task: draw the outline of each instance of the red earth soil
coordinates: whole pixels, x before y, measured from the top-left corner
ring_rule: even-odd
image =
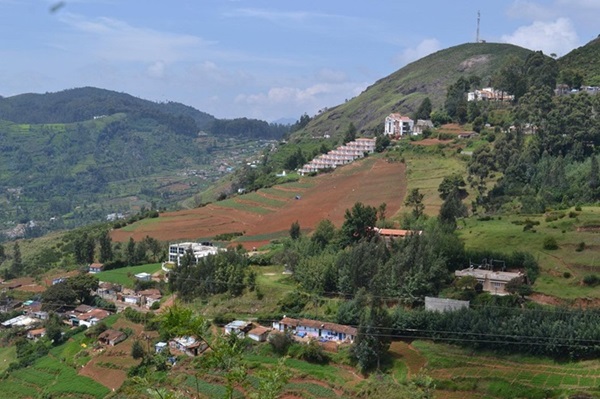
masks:
[[[289,198],[281,197],[279,201],[285,201],[285,206],[278,208],[262,207],[273,212],[262,214],[220,206],[216,203],[196,209],[164,213],[157,219],[143,221],[128,227],[127,231],[122,229],[113,231],[111,235],[113,240],[123,242],[132,237],[137,241],[141,240],[147,235],[163,241],[207,239],[219,234],[235,232],[246,232],[243,244],[246,248],[258,247],[269,242],[269,238],[259,236],[274,233],[287,232],[293,222],[298,221],[302,229],[312,230],[322,219],[330,219],[338,228],[343,223],[345,210],[350,208],[357,202],[377,207],[382,203],[387,203],[386,215],[389,217],[400,211],[406,192],[405,164],[397,162],[390,163],[383,159],[368,158],[360,162],[356,162],[338,169],[333,173],[304,178],[300,181],[314,184],[309,188],[294,188],[286,185],[275,187],[281,190],[290,192]],[[258,236],[255,240],[249,241],[253,236]],[[235,198],[244,201],[244,196]]]

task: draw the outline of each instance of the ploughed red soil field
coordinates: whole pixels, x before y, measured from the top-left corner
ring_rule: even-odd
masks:
[[[245,232],[240,242],[247,248],[258,247],[267,243],[278,233],[286,233],[293,222],[298,221],[303,230],[311,230],[323,219],[330,219],[338,228],[343,223],[345,210],[360,202],[376,207],[383,203],[387,204],[386,214],[388,218],[398,212],[402,206],[406,191],[405,164],[398,162],[392,162],[376,157],[370,157],[337,169],[332,173],[302,178],[299,182],[286,184],[194,209],[164,213],[158,218],[144,220],[112,232],[112,239],[116,241],[125,241],[132,237],[137,241],[142,239],[147,235],[163,241],[210,239],[219,234],[237,232]]]

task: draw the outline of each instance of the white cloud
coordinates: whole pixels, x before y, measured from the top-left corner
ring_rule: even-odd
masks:
[[[524,18],[532,20],[546,20],[555,18],[561,13],[552,7],[547,7],[530,0],[515,0],[511,6],[508,9],[507,13],[510,18]]]
[[[150,77],[155,78],[162,78],[165,74],[165,70],[166,66],[164,62],[160,61],[156,61],[148,67],[147,72]]]
[[[566,18],[559,18],[553,22],[534,21],[531,25],[519,27],[514,33],[502,36],[502,41],[524,47],[535,51],[540,50],[547,54],[555,53],[559,55],[563,55],[579,45],[579,39],[576,31],[570,19]]]
[[[177,34],[132,26],[122,21],[115,19],[102,17],[91,20],[74,14],[65,14],[60,20],[76,30],[89,36],[96,41],[96,45],[92,46],[94,55],[105,60],[144,62],[152,63],[161,60],[166,63],[175,62],[188,58],[190,53],[214,43],[193,35]]]
[[[556,2],[560,5],[563,5],[570,8],[576,8],[596,10],[600,10],[600,1],[596,0],[559,0]]]
[[[441,44],[436,38],[432,38],[422,40],[416,47],[406,48],[401,54],[397,55],[394,59],[395,63],[402,66],[426,56],[439,50],[442,48]]]

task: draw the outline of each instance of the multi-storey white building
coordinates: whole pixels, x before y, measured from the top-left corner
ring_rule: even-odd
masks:
[[[398,113],[392,113],[385,118],[384,132],[385,135],[394,136],[400,136],[400,137],[412,134],[413,133],[414,121],[407,116],[403,116]]]
[[[333,169],[339,166],[347,164],[359,158],[363,157],[365,153],[373,153],[375,148],[375,139],[367,138],[359,138],[354,141],[348,143],[315,158],[298,170],[303,175],[307,173],[316,172],[323,169]]]
[[[174,243],[169,246],[169,262],[175,263],[179,266],[182,258],[188,249],[191,249],[196,263],[202,258],[210,255],[214,255],[219,252],[219,248],[211,245],[205,245],[200,243],[190,242],[183,242],[181,243]]]

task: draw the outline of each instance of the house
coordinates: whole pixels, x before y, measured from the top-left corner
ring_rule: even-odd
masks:
[[[460,139],[468,139],[476,137],[480,135],[476,132],[465,132],[458,134],[457,138],[458,137]]]
[[[0,299],[0,313],[7,313],[12,311],[15,309],[19,308],[22,304],[22,302],[20,301],[9,298],[3,298],[5,299]]]
[[[102,320],[109,316],[110,312],[106,311],[106,310],[90,307],[86,305],[80,305],[72,311],[67,313],[67,315],[69,322],[72,326],[79,326],[84,325],[88,327],[88,328],[97,324]],[[78,310],[84,310],[88,308],[91,308],[83,313]]]
[[[273,329],[280,332],[289,331],[298,337],[303,338],[307,337],[312,338],[318,338],[325,341],[332,341],[340,343],[345,342],[353,342],[357,334],[357,329],[353,327],[339,324],[307,319],[296,319],[285,317],[281,320],[273,323]]]
[[[141,298],[141,305],[145,305],[149,309],[155,302],[159,302],[161,300],[162,296],[159,290],[157,289],[146,289],[148,290],[139,291],[138,294]]]
[[[1,323],[1,326],[5,328],[20,327],[29,327],[39,323],[39,320],[34,318],[27,315],[21,315],[5,321]]]
[[[489,270],[470,267],[470,268],[455,271],[455,277],[461,277],[470,276],[476,278],[478,282],[482,284],[483,291],[496,295],[508,295],[509,293],[505,289],[506,284],[513,279],[518,277],[522,277],[525,275],[520,272],[506,272],[502,271],[496,272]]]
[[[428,120],[418,119],[414,126],[413,131],[413,135],[418,135],[423,134],[424,131],[429,130],[434,128],[434,123],[430,120]]]
[[[444,312],[448,312],[458,310],[464,308],[469,308],[470,302],[468,301],[450,299],[446,298],[441,298],[429,297],[425,296],[425,310],[429,311]]]
[[[412,235],[421,235],[423,231],[419,230],[411,230],[395,229],[379,228],[375,227],[374,230],[378,235],[386,239],[395,239],[399,238],[401,239],[407,236]]]
[[[401,137],[413,134],[414,121],[410,118],[402,115],[398,113],[392,113],[385,118],[384,129],[384,133],[385,135]]]
[[[266,341],[268,336],[271,331],[271,329],[266,327],[260,326],[259,326],[252,329],[247,333],[247,337],[253,340],[258,342],[262,342]]]
[[[215,255],[219,252],[220,248],[210,245],[204,245],[208,243],[181,242],[169,245],[169,262],[174,262],[179,266],[181,263],[181,259],[185,254],[187,250],[191,250],[196,263],[202,258],[211,255]]]
[[[142,281],[151,281],[152,276],[150,273],[142,272],[134,275],[137,280]]]
[[[179,351],[189,356],[197,356],[206,350],[208,346],[204,341],[196,339],[195,337],[189,336],[185,336],[181,337],[176,337],[169,341],[169,346],[174,349]]]
[[[88,271],[93,274],[101,272],[104,270],[104,264],[100,263],[93,263],[89,265]]]
[[[476,90],[467,94],[467,101],[471,102],[472,101],[514,101],[514,95],[510,95],[503,91],[495,89],[492,87],[487,87],[480,90]]]
[[[244,337],[246,333],[252,329],[252,323],[246,321],[236,320],[229,323],[225,326],[225,334],[229,335],[230,334],[235,334],[242,338]]]
[[[100,282],[97,291],[96,289],[96,294],[100,297],[104,299],[115,300],[117,299],[117,294],[123,289],[120,285],[107,282]]]
[[[55,285],[63,282],[67,280],[66,279],[65,277],[60,277],[52,279],[51,284],[51,285]]]
[[[28,331],[27,334],[27,339],[33,340],[36,341],[41,338],[45,336],[46,332],[46,329],[44,328],[41,328],[37,329],[33,329]]]
[[[302,175],[309,173],[317,172],[321,170],[334,169],[340,166],[351,163],[355,160],[375,151],[375,139],[369,138],[359,138],[355,140],[330,151],[326,154],[321,154],[302,167],[302,168],[297,171]]]
[[[122,301],[120,302],[125,302],[126,304],[135,305],[137,306],[141,304],[141,295],[130,289],[123,289],[123,291],[117,294],[117,300]]]
[[[155,344],[155,353],[160,353],[167,348],[168,343],[164,342],[159,342]]]
[[[114,346],[119,343],[125,340],[127,336],[124,332],[117,330],[109,329],[102,332],[98,337],[98,342],[104,345]]]

